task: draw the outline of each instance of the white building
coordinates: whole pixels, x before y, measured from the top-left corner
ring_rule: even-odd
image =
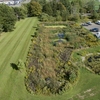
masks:
[[[12,5],[19,4],[20,2],[20,0],[0,0],[0,4],[5,3],[3,4]]]

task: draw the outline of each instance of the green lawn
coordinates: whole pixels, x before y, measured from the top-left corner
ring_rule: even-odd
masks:
[[[96,74],[91,73],[84,68],[80,68],[80,77],[78,83],[72,88],[74,89],[71,89],[67,95],[71,98],[71,97],[74,99],[68,99],[71,100],[99,100],[100,98],[99,94],[100,92],[100,76],[98,75],[94,75]],[[81,98],[85,97],[84,98],[84,99]]]
[[[99,97],[100,89],[100,76],[91,73],[85,69],[80,68],[80,76],[77,84],[73,86],[70,90],[62,95],[51,96],[35,95],[28,93],[25,87],[24,83],[24,79],[25,73],[24,68],[22,72],[13,69],[10,64],[13,63],[17,64],[18,59],[22,59],[24,62],[26,59],[26,57],[30,43],[31,35],[34,34],[35,28],[32,26],[36,26],[38,22],[37,19],[38,18],[27,18],[24,20],[22,20],[18,22],[17,21],[16,28],[13,32],[8,33],[4,33],[0,38],[0,100],[100,100],[100,95]],[[81,95],[85,97],[85,99],[82,99]],[[94,96],[89,96],[92,95]],[[88,91],[90,92],[87,92]]]
[[[32,27],[35,26],[36,26],[38,21],[37,22],[37,18],[26,18],[25,20],[21,20],[19,23],[18,21],[15,27],[17,28],[12,32],[3,34],[0,38],[0,100],[20,100],[21,97],[21,100],[24,100],[26,98],[25,89],[23,75],[24,74],[20,72],[13,69],[10,64],[13,63],[17,64],[18,59],[22,59],[24,62],[26,59],[26,57],[28,50],[30,44],[31,34],[34,34],[35,28]]]

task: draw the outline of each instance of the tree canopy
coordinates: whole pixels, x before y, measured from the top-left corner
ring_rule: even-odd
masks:
[[[14,12],[12,8],[4,4],[0,4],[0,24],[1,28],[0,26],[1,29],[2,27],[3,31],[7,31],[5,32],[13,30],[16,20],[16,17]]]
[[[41,6],[38,2],[33,1],[31,2],[30,3],[31,16],[37,16],[41,15],[42,11],[42,7]]]

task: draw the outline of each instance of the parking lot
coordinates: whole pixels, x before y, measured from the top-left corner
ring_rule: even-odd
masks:
[[[89,30],[94,28],[98,28],[100,33],[100,25],[93,23],[92,24],[87,26],[82,26]],[[94,34],[98,32],[92,32]]]

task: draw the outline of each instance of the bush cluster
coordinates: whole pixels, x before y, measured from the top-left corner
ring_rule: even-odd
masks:
[[[100,75],[100,54],[95,54],[87,57],[86,58],[86,59],[85,63],[86,67],[90,68],[92,71],[95,71],[93,72]]]

